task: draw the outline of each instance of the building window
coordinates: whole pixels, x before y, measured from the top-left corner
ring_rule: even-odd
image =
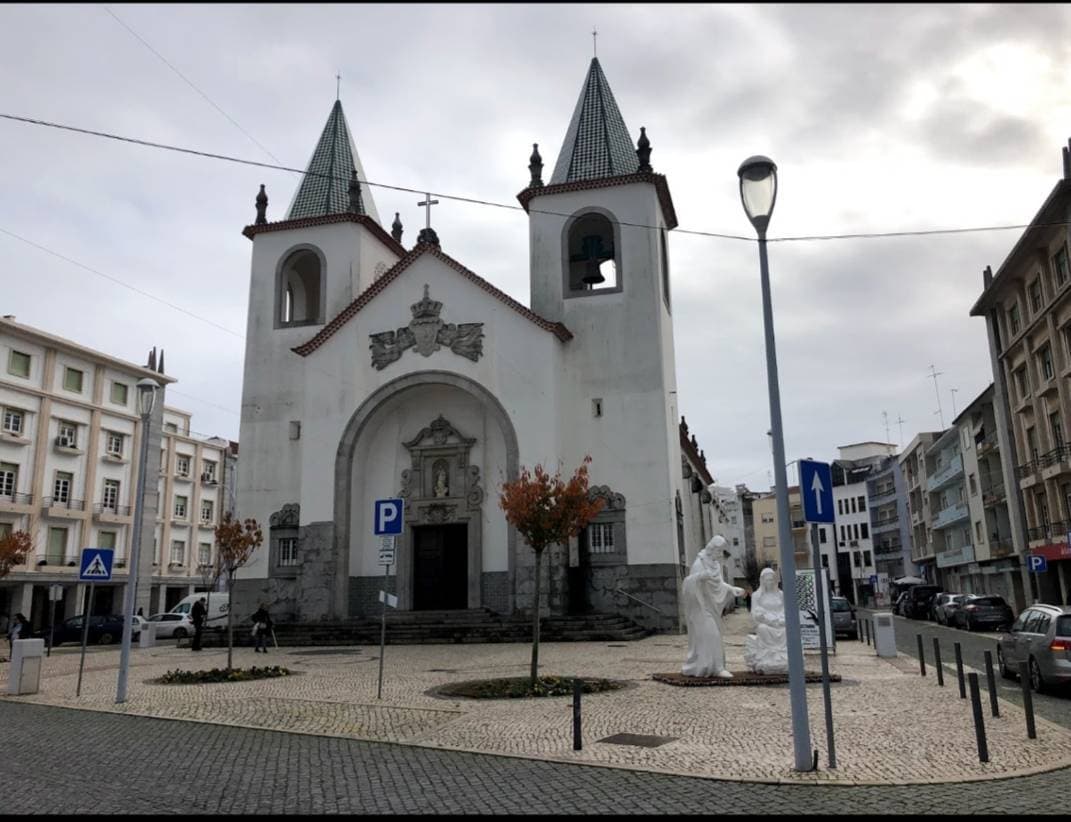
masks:
[[[869,527],[867,523],[862,523],[860,526],[860,533],[862,539],[869,539]]]
[[[1032,314],[1036,315],[1041,311],[1043,304],[1043,294],[1040,276],[1032,282],[1029,288],[1031,303]]]
[[[1039,367],[1043,380],[1051,380],[1054,376],[1054,370],[1052,356],[1051,346],[1047,344],[1040,350],[1038,355]]]
[[[69,367],[65,367],[64,376],[64,389],[70,391],[81,394],[83,386],[83,371]]]
[[[821,557],[822,563],[823,568],[827,568],[828,570],[829,564],[829,556],[823,553]]]
[[[176,457],[176,474],[181,477],[188,477],[190,473],[190,460],[189,456],[178,454]]]
[[[1069,267],[1069,262],[1066,247],[1062,247],[1053,258],[1053,266],[1057,285],[1062,286],[1068,279],[1071,274],[1071,267]]]
[[[771,536],[765,536],[763,539],[763,547],[769,548],[770,547],[774,547],[776,544],[776,538]]]
[[[53,564],[60,564],[64,561],[67,542],[67,528],[53,527],[49,529],[49,539],[46,554],[46,562]]]
[[[169,433],[177,433],[178,429],[176,423],[169,422],[164,424],[164,430]]]
[[[983,536],[982,523],[979,521],[975,521],[975,534],[976,544],[980,544],[983,540]]]
[[[67,503],[70,499],[70,493],[73,480],[73,474],[65,472],[56,472],[54,480],[53,497],[53,502],[60,503]]]
[[[72,449],[77,447],[77,425],[69,422],[60,421],[58,427],[59,433],[57,445]]]
[[[210,523],[213,521],[214,507],[214,502],[211,500],[201,500],[201,523]]]
[[[1018,303],[1014,303],[1008,311],[1008,317],[1012,337],[1019,333],[1021,325]]]
[[[114,531],[98,531],[97,544],[95,547],[111,549],[115,550],[117,541],[117,533]]]
[[[588,543],[590,553],[595,554],[612,553],[614,549],[613,523],[594,523],[588,526]]]
[[[323,271],[319,254],[315,251],[305,248],[293,252],[285,261],[279,272],[278,311],[278,326],[302,324],[313,324],[323,322],[324,295],[323,280]]]
[[[866,500],[865,496],[860,495],[857,499],[859,512],[864,512],[867,510],[866,505]]]
[[[842,515],[844,514],[843,505],[843,499],[837,499],[838,514]]]
[[[279,566],[297,566],[299,563],[297,552],[297,545],[298,541],[295,537],[279,538]]]
[[[857,540],[860,538],[859,524],[854,522],[852,526],[854,535],[854,539]]]
[[[116,510],[118,506],[120,487],[120,480],[105,479],[103,489],[103,507],[106,509]]]
[[[110,455],[118,457],[122,457],[124,448],[124,435],[119,433],[108,431],[106,434],[106,452]]]
[[[185,496],[175,496],[174,513],[174,519],[185,519],[187,514],[187,508],[188,498]]]
[[[1031,427],[1026,430],[1028,449],[1030,453],[1032,461],[1037,461],[1039,457],[1039,452],[1037,442],[1036,431],[1034,427]]]
[[[968,478],[968,482],[971,496],[977,495],[977,486],[975,476],[974,474],[969,474]]]
[[[16,377],[28,378],[30,373],[30,355],[12,349],[9,355],[8,373]]]
[[[181,540],[173,540],[171,544],[170,557],[170,565],[183,565],[185,557],[185,542]]]
[[[211,559],[211,543],[201,542],[203,543],[199,543],[198,558],[198,564],[201,566],[209,566],[212,564]]]
[[[1051,429],[1053,448],[1061,448],[1064,443],[1060,414],[1057,410],[1049,415],[1050,431]]]
[[[823,527],[819,529],[819,540],[820,544],[827,544],[827,534],[826,529]],[[734,539],[734,545],[737,545],[737,540]]]
[[[111,384],[111,403],[119,405],[126,406],[128,399],[128,385],[113,381]]]
[[[10,463],[0,463],[0,496],[13,498],[16,492],[19,465]]]
[[[861,561],[860,552],[852,552],[853,563],[854,567],[860,567],[861,564],[860,559]]]
[[[1017,390],[1020,401],[1025,400],[1029,395],[1029,384],[1027,378],[1026,369],[1024,365],[1014,372]]]
[[[865,566],[869,566],[872,564],[871,559],[871,551],[864,551],[863,554],[864,557],[863,562]]]
[[[217,482],[217,463],[214,461],[205,460],[203,463],[202,480],[206,482],[213,483]]]
[[[24,426],[24,413],[10,408],[5,408],[3,412],[3,421],[2,426],[5,433],[19,435],[23,432]]]

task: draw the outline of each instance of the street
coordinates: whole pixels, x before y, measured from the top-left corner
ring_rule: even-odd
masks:
[[[945,687],[958,688],[955,670],[954,643],[960,642],[965,669],[972,668],[980,673],[979,683],[982,690],[989,692],[985,674],[984,651],[990,651],[993,659],[994,673],[999,696],[1017,705],[1022,706],[1022,690],[1018,680],[1007,680],[1000,677],[996,661],[997,633],[977,633],[939,625],[934,622],[894,616],[898,652],[918,658],[917,635],[921,634],[927,666],[927,681],[937,688],[933,665],[933,636],[939,639],[943,666],[945,670]],[[1033,702],[1036,715],[1071,729],[1071,692],[1065,690],[1050,694],[1033,694]],[[869,612],[859,609],[859,615]]]
[[[723,781],[437,750],[417,747],[110,714],[1,701],[0,718],[7,756],[4,784],[5,813],[479,813],[483,814],[730,813],[1062,813],[1066,771],[977,783],[867,787],[774,785]],[[62,772],[57,771],[57,752],[62,752]]]

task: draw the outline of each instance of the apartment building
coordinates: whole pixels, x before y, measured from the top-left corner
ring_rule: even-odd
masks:
[[[879,579],[879,594],[887,594],[887,582],[918,573],[911,560],[912,535],[906,482],[898,458],[894,455],[884,457],[876,464],[866,480],[866,491],[870,509],[872,544],[876,575]]]
[[[130,575],[129,551],[133,534],[133,506],[138,477],[138,456],[142,437],[149,436],[148,475],[156,474],[165,387],[175,380],[149,367],[136,365],[19,323],[9,315],[0,321],[0,533],[23,529],[33,537],[32,555],[0,581],[0,614],[24,613],[36,629],[48,621],[49,585],[60,585],[64,597],[53,606],[57,620],[81,612],[85,587],[77,582],[81,548],[90,546],[115,548],[113,582],[96,586],[94,612],[104,614],[121,610],[123,588]],[[145,377],[156,380],[161,386],[147,434],[137,412],[137,382]],[[155,493],[146,493],[147,526],[142,529],[142,545],[151,541],[151,525],[157,502]],[[138,575],[142,580],[151,576],[151,560],[143,554]],[[148,609],[148,592],[139,590],[138,602]]]
[[[919,577],[929,582],[936,582],[935,559],[930,517],[930,494],[928,488],[929,476],[926,457],[927,449],[941,436],[941,432],[923,432],[916,435],[901,453],[898,459],[905,484],[911,528],[911,562],[915,565]]]
[[[957,590],[946,581],[952,576],[951,569],[967,566],[975,561],[962,452],[961,429],[954,424],[941,434],[923,453],[928,476],[925,491],[929,498],[929,530],[933,554],[933,580],[951,590]]]
[[[1067,603],[1071,584],[1071,549],[1068,534],[1071,517],[1071,450],[1068,446],[1067,427],[1071,410],[1071,271],[1068,217],[1071,212],[1071,150],[1063,147],[1063,174],[995,274],[988,267],[983,274],[983,292],[969,313],[986,319],[994,386],[994,412],[1014,554],[1027,600]],[[1039,555],[1048,559],[1048,572],[1034,575],[1027,572],[1026,555]]]
[[[752,500],[756,558],[759,568],[767,567],[778,568],[780,564],[780,546],[778,529],[776,495],[773,490]],[[796,568],[801,569],[813,567],[810,529],[804,518],[800,489],[798,485],[788,487],[790,518]],[[819,545],[824,565],[829,568],[832,538],[831,526],[821,525],[819,529]]]
[[[829,551],[833,557],[830,574],[834,590],[857,603],[876,592],[872,579],[877,573],[874,551],[872,530],[874,526],[867,488],[867,481],[882,460],[895,453],[895,445],[869,441],[838,447],[838,458],[831,463],[835,517],[834,529],[835,540]],[[888,525],[883,520],[878,526],[887,529]]]
[[[165,406],[163,417],[163,432],[160,455],[160,473],[157,490],[163,505],[156,511],[153,556],[153,580],[150,602],[153,612],[169,609],[195,590],[204,590],[213,583],[213,569],[215,565],[214,530],[226,512],[235,513],[234,484],[237,444],[221,438],[199,435],[191,430],[191,414]]]
[[[746,528],[742,502],[735,487],[712,485],[710,489],[719,517],[720,533],[729,543],[728,549],[731,554],[732,572],[725,578],[739,586],[747,585],[747,547]]]

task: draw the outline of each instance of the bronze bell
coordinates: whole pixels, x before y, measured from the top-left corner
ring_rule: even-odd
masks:
[[[592,285],[603,283],[605,279],[600,270],[600,264],[610,257],[604,250],[601,237],[597,235],[587,235],[582,240],[582,248],[586,262],[585,272],[582,280],[585,284]]]

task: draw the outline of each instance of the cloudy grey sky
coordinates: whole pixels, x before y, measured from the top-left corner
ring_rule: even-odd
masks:
[[[100,5],[0,7],[0,111],[268,162],[304,168],[335,98],[335,73],[342,74],[342,101],[369,180],[511,204],[525,184],[532,141],[552,168],[590,60],[592,25],[599,27],[598,55],[631,133],[647,127],[655,170],[667,174],[682,229],[751,234],[738,199],[736,169],[745,156],[763,152],[778,162],[781,184],[770,237],[1026,223],[1061,173],[1060,149],[1071,135],[1071,10],[1069,6],[434,5],[261,6],[115,6],[110,9],[253,137],[253,141],[177,75]],[[251,243],[239,233],[252,220],[258,184],[267,185],[270,219],[282,218],[299,176],[185,156],[0,120],[0,313],[137,363],[153,344],[167,349],[170,403],[194,413],[194,430],[237,439]],[[938,370],[946,422],[969,402],[990,382],[984,321],[967,317],[987,263],[996,269],[1020,233],[1007,231],[968,235],[780,243],[770,249],[787,457],[834,458],[836,445],[886,437],[881,412],[889,413],[893,443],[917,432],[939,428],[931,362]],[[754,243],[671,234],[679,402],[718,482],[769,485],[768,407],[757,255]],[[444,250],[522,302],[528,303],[527,219],[523,213],[444,201],[434,217]],[[372,189],[381,216],[400,211],[411,244],[422,217],[413,195]],[[232,335],[11,237],[6,230],[234,331]]]

